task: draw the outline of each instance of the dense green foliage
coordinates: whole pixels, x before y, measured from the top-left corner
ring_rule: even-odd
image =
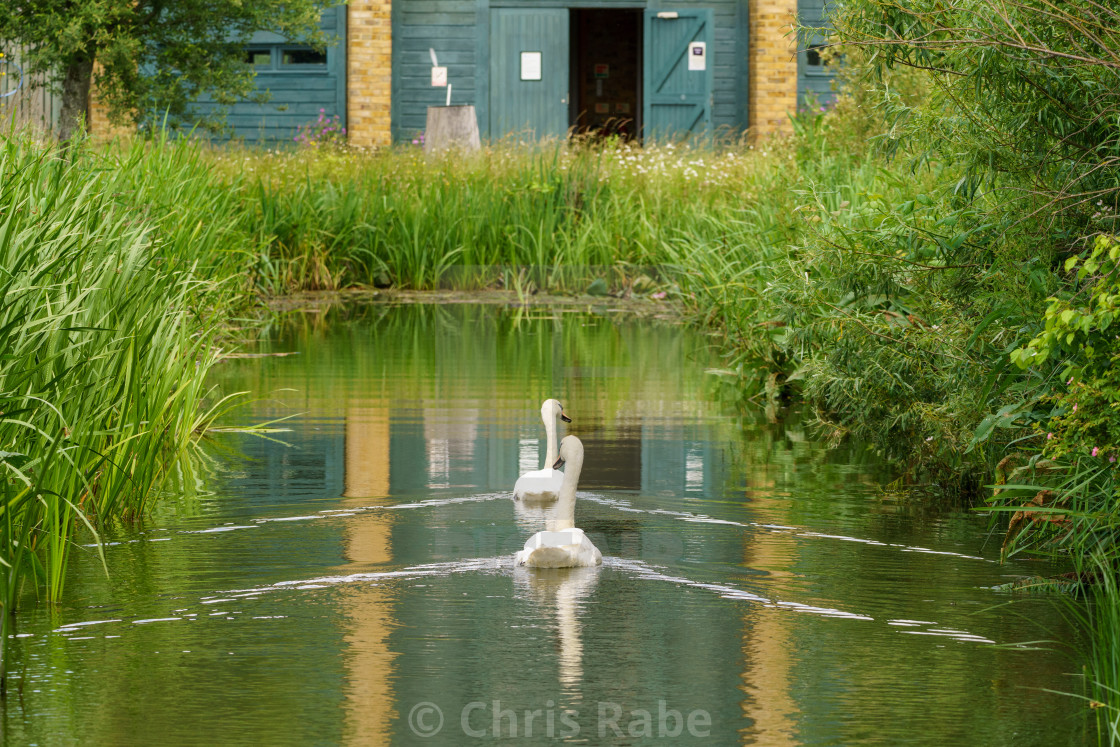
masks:
[[[415,148],[377,155],[330,150],[260,154],[232,152],[219,156],[218,169],[232,183],[245,183],[247,204],[268,244],[256,264],[254,281],[268,293],[295,287],[326,289],[354,285],[389,284],[406,288],[481,288],[499,286],[544,290],[581,290],[597,276],[617,288],[645,272],[664,284],[667,260],[688,257],[690,245],[748,245],[763,252],[766,242],[754,229],[767,216],[745,212],[744,196],[793,205],[789,190],[798,177],[787,147],[770,154],[741,149],[718,152],[679,151],[671,146],[647,151],[610,142],[600,147],[546,148],[525,152],[502,148],[472,159],[453,154],[431,159]]]
[[[222,104],[263,94],[256,92],[252,67],[244,58],[245,44],[256,31],[269,30],[288,38],[322,44],[324,40],[318,26],[320,11],[327,3],[317,0],[256,0],[252,2],[200,0],[81,0],[24,0],[0,4],[0,40],[25,47],[24,64],[28,72],[41,74],[63,93],[60,137],[67,139],[87,109],[91,82],[116,118],[179,122],[188,112],[188,105],[205,92]]]

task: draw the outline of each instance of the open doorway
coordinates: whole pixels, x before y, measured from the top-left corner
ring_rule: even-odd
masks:
[[[641,9],[572,9],[571,14],[571,97],[570,122],[577,134],[618,135],[631,139],[641,133],[642,95],[642,49],[643,17]]]

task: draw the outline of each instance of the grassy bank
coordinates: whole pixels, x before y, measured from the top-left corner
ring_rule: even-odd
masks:
[[[757,235],[758,223],[743,211],[760,202],[792,204],[789,192],[798,182],[798,167],[785,146],[780,155],[744,149],[693,152],[667,148],[646,152],[617,142],[594,147],[546,147],[533,151],[500,148],[478,157],[426,157],[416,148],[379,155],[333,150],[268,153],[224,153],[216,158],[220,172],[246,194],[247,204],[268,244],[254,266],[254,282],[268,293],[297,288],[325,289],[374,284],[416,289],[445,288],[470,289],[497,287],[527,290],[581,290],[597,277],[616,289],[646,272],[666,281],[667,262],[687,258],[682,250],[695,241],[733,246],[749,242],[757,251],[770,246],[765,236]]]

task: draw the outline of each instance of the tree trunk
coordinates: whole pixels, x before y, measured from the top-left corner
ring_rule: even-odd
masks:
[[[67,142],[77,134],[82,127],[88,127],[90,87],[92,78],[93,59],[71,61],[67,68],[63,84],[58,130],[58,138],[60,142]]]

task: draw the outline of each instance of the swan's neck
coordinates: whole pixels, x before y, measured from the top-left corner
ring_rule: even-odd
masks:
[[[574,512],[577,487],[583,461],[583,454],[579,453],[566,460],[564,474],[556,503],[552,509],[548,529],[555,531],[574,527]]]
[[[545,461],[542,469],[552,469],[558,458],[558,450],[556,418],[549,407],[547,411],[542,408],[542,419],[544,423],[546,434],[546,448]]]

